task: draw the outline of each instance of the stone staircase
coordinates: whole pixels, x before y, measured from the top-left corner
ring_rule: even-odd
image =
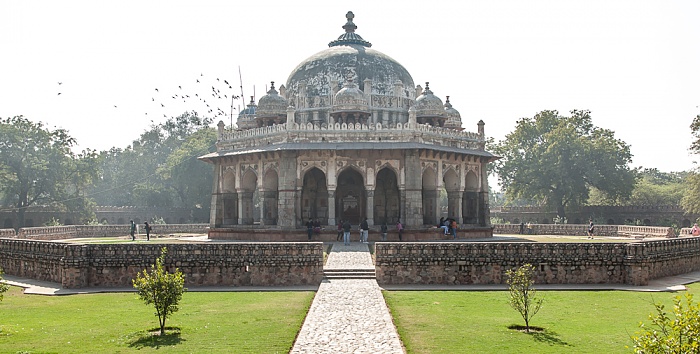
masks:
[[[376,279],[376,273],[374,268],[366,268],[364,269],[324,269],[324,275],[326,279]]]

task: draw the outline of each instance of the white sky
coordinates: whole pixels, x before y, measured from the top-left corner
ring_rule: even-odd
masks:
[[[241,66],[244,95],[261,97],[271,81],[285,83],[290,72],[302,61],[342,34],[346,11],[354,11],[358,34],[407,68],[417,85],[429,80],[432,91],[444,100],[447,94],[467,130],[476,132],[476,123],[483,118],[487,135],[499,140],[514,129],[516,120],[549,108],[565,113],[573,109],[591,109],[595,125],[612,130],[633,148],[633,166],[656,167],[663,171],[689,170],[697,158],[687,153],[691,140],[689,126],[700,104],[700,1],[594,1],[306,1],[0,1],[0,117],[20,115],[68,130],[81,147],[101,150],[127,146],[152,124],[193,109],[206,116],[206,107],[194,95],[210,98],[208,103],[229,113],[230,101],[211,98],[212,85],[223,94],[240,94],[238,70]],[[188,101],[171,98],[174,94],[191,95]],[[222,83],[226,78],[232,89]]]

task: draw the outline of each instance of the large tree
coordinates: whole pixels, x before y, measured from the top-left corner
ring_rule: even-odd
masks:
[[[201,117],[195,112],[186,112],[161,124],[153,125],[129,146],[124,149],[116,148],[101,152],[101,177],[92,189],[98,204],[124,206],[129,205],[167,207],[208,208],[211,191],[212,168],[196,158],[213,150],[216,139],[216,131],[208,125],[213,121],[209,118]]]
[[[63,129],[49,130],[41,122],[35,123],[22,116],[0,119],[0,188],[5,203],[10,204],[17,210],[19,228],[25,225],[25,210],[32,205],[46,205],[51,204],[67,208],[71,211],[83,211],[91,205],[84,195],[84,188],[94,174],[93,153],[88,150],[77,156],[70,150],[76,141]]]
[[[517,123],[516,129],[507,135],[505,139],[497,144],[495,152],[504,158],[496,162],[496,172],[509,200],[523,198],[536,200],[540,203],[556,209],[559,216],[565,216],[567,208],[581,205],[588,200],[590,187],[595,187],[611,199],[623,199],[628,198],[635,184],[635,171],[630,169],[631,155],[629,145],[615,137],[613,131],[594,126],[588,110],[573,110],[569,116],[562,116],[557,111],[547,110],[537,114],[532,118],[522,118]]]
[[[700,174],[697,169],[690,173],[686,180],[686,184],[687,190],[681,202],[682,207],[686,212],[693,213],[700,213]],[[695,154],[700,154],[700,115],[697,115],[693,120],[690,126],[693,139],[689,150]]]

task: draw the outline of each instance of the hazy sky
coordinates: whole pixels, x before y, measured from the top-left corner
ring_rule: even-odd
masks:
[[[691,140],[689,125],[700,109],[700,1],[558,1],[112,1],[0,1],[0,117],[20,115],[68,130],[81,147],[101,150],[127,146],[151,125],[191,109],[208,116],[208,110],[229,112],[231,102],[222,95],[240,94],[239,67],[245,96],[261,97],[271,81],[285,83],[290,72],[302,61],[342,34],[346,11],[353,10],[358,33],[374,47],[404,65],[418,85],[429,80],[432,91],[444,100],[446,95],[461,114],[464,127],[472,132],[481,118],[486,124],[486,134],[500,140],[513,130],[516,120],[550,108],[565,113],[573,109],[591,109],[594,125],[612,130],[632,147],[633,165],[672,171],[689,170],[697,158],[687,153]],[[211,97],[212,86],[219,91],[222,99]],[[216,120],[229,122],[229,116],[218,116]]]

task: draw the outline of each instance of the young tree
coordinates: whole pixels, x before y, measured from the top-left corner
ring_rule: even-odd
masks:
[[[144,301],[147,305],[153,304],[159,319],[160,331],[160,335],[164,335],[166,319],[179,310],[178,304],[182,297],[183,293],[187,290],[184,286],[185,276],[177,267],[173,273],[167,273],[164,265],[167,248],[163,246],[160,256],[156,259],[156,263],[152,265],[149,272],[146,268],[132,280],[134,288],[137,290],[139,298]]]
[[[640,323],[640,330],[632,338],[634,345],[633,349],[635,353],[645,354],[662,353],[700,353],[700,305],[692,301],[692,294],[687,293],[685,296],[685,306],[681,296],[674,297],[673,318],[669,317],[663,304],[655,303],[656,314],[650,314],[649,319],[652,325],[647,327],[644,323]]]
[[[9,286],[6,284],[2,282],[3,278],[4,271],[1,267],[0,270],[0,301],[4,300],[3,299],[4,293],[5,292],[9,290]]]
[[[530,332],[530,320],[540,309],[544,299],[539,299],[533,286],[534,284],[533,276],[535,267],[530,264],[525,264],[515,270],[510,270],[506,271],[507,281],[509,285],[509,300],[510,306],[521,314],[525,322],[526,332]]]
[[[589,111],[574,110],[569,117],[559,115],[558,111],[542,111],[533,118],[523,118],[518,121],[515,131],[507,135],[505,140],[496,145],[495,153],[504,158],[494,164],[501,183],[509,200],[514,200],[520,198],[536,200],[555,209],[560,217],[565,217],[567,207],[582,205],[588,200],[590,187],[595,187],[613,199],[625,199],[630,195],[635,181],[635,172],[627,166],[631,161],[630,146],[614,137],[614,132],[594,126]]]

